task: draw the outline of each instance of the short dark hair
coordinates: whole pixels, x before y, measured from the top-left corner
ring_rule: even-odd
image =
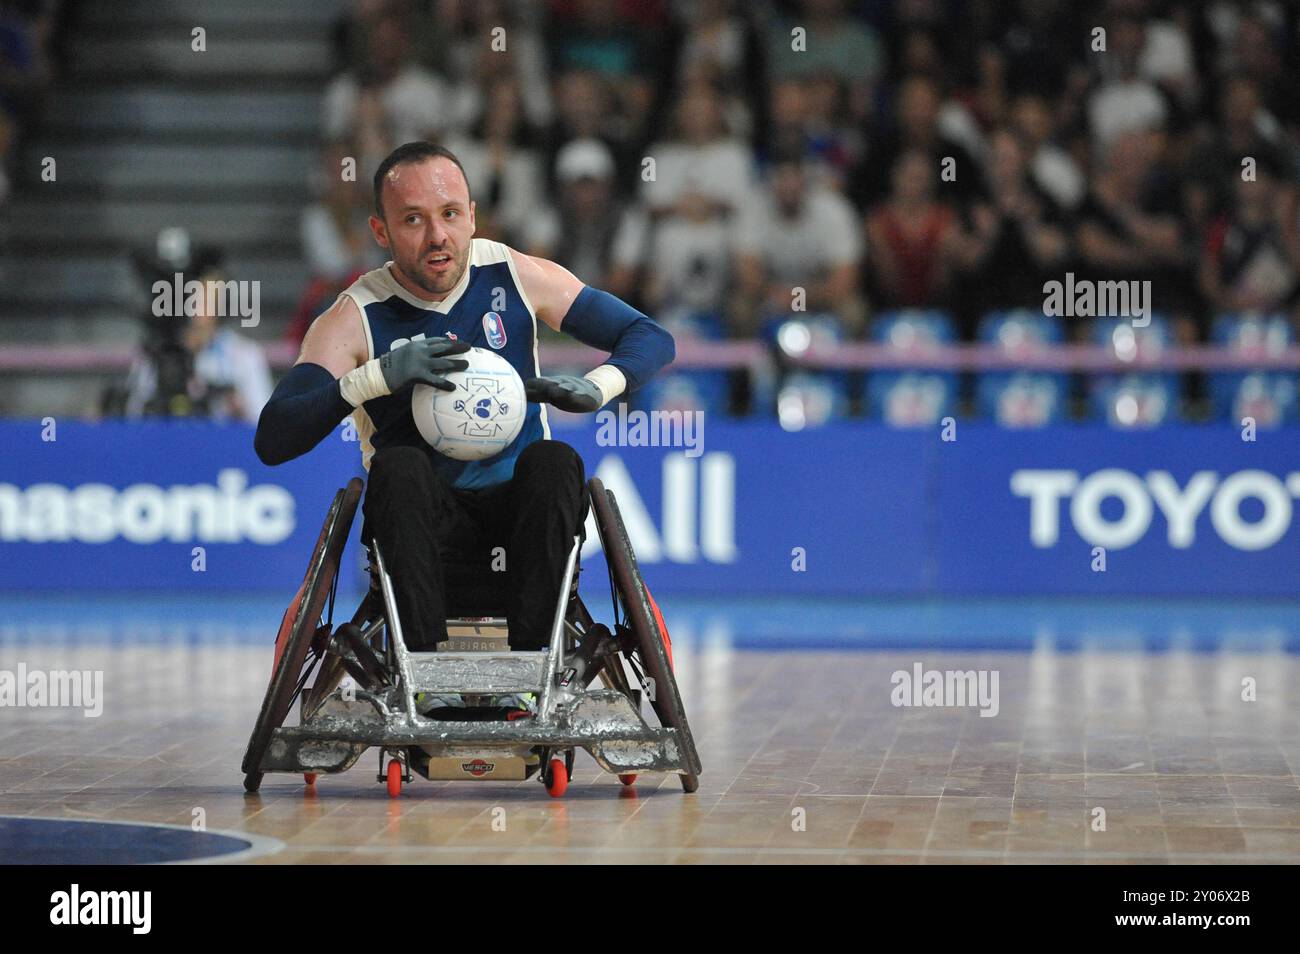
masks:
[[[375,173],[373,181],[373,193],[375,213],[381,220],[385,217],[382,194],[385,180],[390,170],[400,165],[424,161],[435,158],[446,158],[455,164],[465,178],[468,192],[468,178],[460,161],[448,148],[426,141],[414,141],[403,144],[392,151],[381,163]]]

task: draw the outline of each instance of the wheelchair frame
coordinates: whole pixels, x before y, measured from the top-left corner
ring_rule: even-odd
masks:
[[[578,594],[581,536],[575,536],[566,561],[548,647],[542,651],[413,651],[406,645],[390,576],[377,543],[369,547],[371,586],[350,621],[334,628],[333,614],[341,557],[363,486],[356,477],[334,496],[304,580],[281,623],[272,675],[243,763],[246,790],[256,792],[266,772],[301,772],[312,786],[318,773],[345,772],[371,747],[380,748],[381,779],[395,797],[414,770],[428,778],[528,778],[537,772],[553,797],[565,793],[576,749],[584,748],[600,766],[630,785],[640,772],[678,773],[684,791],[695,792],[701,767],[672,670],[671,647],[660,613],[639,572],[613,495],[595,478],[586,485],[608,562],[615,615],[613,629],[594,621]],[[535,692],[539,701],[535,715],[467,721],[431,718],[418,711],[419,693],[476,697]],[[501,617],[452,617],[447,627],[505,631]],[[435,760],[460,760],[462,774],[429,774]],[[285,727],[283,723],[296,701],[301,700],[301,724]],[[653,725],[642,716],[642,687],[659,724]],[[352,676],[356,687],[342,685],[344,673]],[[629,665],[640,686],[627,677]],[[599,678],[604,688],[589,688]]]

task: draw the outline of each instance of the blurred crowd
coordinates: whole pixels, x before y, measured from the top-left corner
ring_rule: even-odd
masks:
[[[1300,238],[1296,186],[1300,140],[1300,10],[1279,0],[1107,0],[759,0],[354,0],[336,31],[337,74],[324,91],[317,200],[301,216],[303,251],[314,275],[292,334],[298,334],[353,276],[384,261],[368,233],[369,175],[391,147],[418,137],[442,142],[462,158],[478,208],[478,234],[560,261],[585,281],[626,298],[668,325],[711,328],[722,337],[750,337],[792,310],[833,316],[847,337],[866,335],[877,315],[900,308],[944,309],[961,339],[971,340],[981,316],[994,309],[1043,308],[1045,280],[1151,280],[1154,309],[1167,316],[1179,341],[1207,340],[1213,316],[1222,312],[1292,313],[1300,291]],[[358,159],[357,182],[340,179],[340,159]]]
[[[23,131],[38,113],[52,78],[52,64],[61,60],[52,54],[56,21],[63,8],[62,0],[0,0],[0,207],[9,199],[12,176],[11,164]]]

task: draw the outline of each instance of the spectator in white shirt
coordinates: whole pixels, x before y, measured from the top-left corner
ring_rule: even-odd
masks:
[[[448,99],[445,83],[434,74],[416,65],[412,55],[408,18],[402,15],[399,8],[392,8],[374,21],[367,35],[367,55],[364,69],[348,71],[334,79],[326,89],[322,109],[322,126],[326,140],[353,140],[360,150],[359,176],[366,176],[395,145],[414,140],[435,138],[451,118],[444,113]]]
[[[728,134],[723,122],[723,104],[717,92],[709,85],[697,84],[684,91],[676,115],[676,137],[651,146],[648,154],[654,161],[654,177],[643,182],[642,197],[655,219],[674,216],[693,218],[702,206],[710,217],[727,217],[739,209],[750,190],[752,178],[752,156],[744,143]]]
[[[337,143],[324,150],[316,182],[319,199],[304,209],[300,221],[300,232],[305,257],[313,278],[337,279],[359,269],[367,270],[381,266],[386,260],[382,250],[373,241],[367,223],[370,212],[367,191],[356,182],[344,178],[344,161],[353,157],[353,150],[343,143]]]
[[[795,288],[803,289],[803,306],[809,312],[835,312],[850,332],[856,332],[862,325],[863,309],[858,290],[864,246],[853,207],[841,194],[811,181],[799,154],[781,155],[771,167],[768,185],[746,205],[734,229],[740,302],[732,318],[732,331],[740,336],[751,334],[766,317],[790,312],[795,302]]]

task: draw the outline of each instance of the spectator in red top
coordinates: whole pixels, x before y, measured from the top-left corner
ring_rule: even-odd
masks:
[[[945,299],[960,252],[961,238],[959,220],[951,207],[935,199],[935,180],[937,169],[929,155],[919,150],[909,150],[902,153],[893,167],[891,192],[886,200],[873,208],[866,219],[871,279],[882,303],[895,307],[925,307],[939,304]]]

